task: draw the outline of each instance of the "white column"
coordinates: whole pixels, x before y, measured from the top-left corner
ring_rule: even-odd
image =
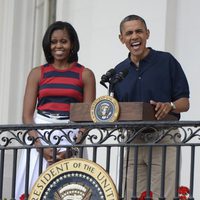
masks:
[[[1,40],[0,49],[0,96],[1,94],[0,101],[0,114],[1,112],[0,118],[0,122],[2,123],[6,123],[8,118],[8,101],[9,97],[10,81],[11,62],[12,48],[13,48],[12,44],[12,40],[14,32],[13,32],[14,12],[14,0],[3,0],[5,1],[1,1],[0,12],[0,24],[2,28],[1,27],[0,36]]]
[[[13,123],[21,123],[22,110],[23,100],[24,91],[28,74],[32,68],[41,64],[45,62],[42,47],[42,40],[44,32],[48,26],[49,6],[49,1],[43,0],[34,0],[30,1],[24,0],[2,0],[1,3],[2,3],[0,7],[1,11],[0,15],[1,15],[0,23],[1,29],[0,35],[2,39],[2,44],[0,47],[0,103],[0,114],[1,112],[0,121],[1,124]]]

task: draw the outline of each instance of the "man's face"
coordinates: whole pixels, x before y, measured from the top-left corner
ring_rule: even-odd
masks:
[[[129,50],[131,54],[131,56],[141,58],[143,58],[145,54],[146,48],[146,44],[147,40],[149,37],[149,31],[145,26],[140,20],[131,20],[133,21],[128,21],[124,23],[122,28],[122,32],[119,36],[120,39],[122,43],[126,45],[126,46]]]

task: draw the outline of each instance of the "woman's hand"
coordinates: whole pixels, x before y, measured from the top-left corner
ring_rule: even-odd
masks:
[[[82,128],[80,129],[79,129],[78,133],[75,139],[76,143],[77,144],[81,144],[84,140],[88,134],[89,130],[90,129]]]
[[[53,156],[53,148],[43,148],[43,156],[47,162],[50,160],[52,160]],[[38,138],[35,143],[36,149],[38,152],[39,153],[40,153],[42,148],[39,148],[43,146]]]
[[[54,163],[64,159],[73,157],[73,155],[72,151],[70,147],[66,148],[66,151],[57,151],[56,158],[57,159],[53,159],[53,155],[50,159],[47,160],[49,165],[53,164]]]

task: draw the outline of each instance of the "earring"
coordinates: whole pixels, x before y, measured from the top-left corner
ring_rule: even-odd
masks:
[[[74,53],[73,49],[71,49],[70,54],[71,55],[75,54]]]

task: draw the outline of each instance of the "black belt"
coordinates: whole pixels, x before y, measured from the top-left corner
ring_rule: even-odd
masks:
[[[65,114],[57,113],[52,113],[45,111],[38,110],[37,113],[43,116],[48,118],[62,120],[69,119],[69,116]]]

